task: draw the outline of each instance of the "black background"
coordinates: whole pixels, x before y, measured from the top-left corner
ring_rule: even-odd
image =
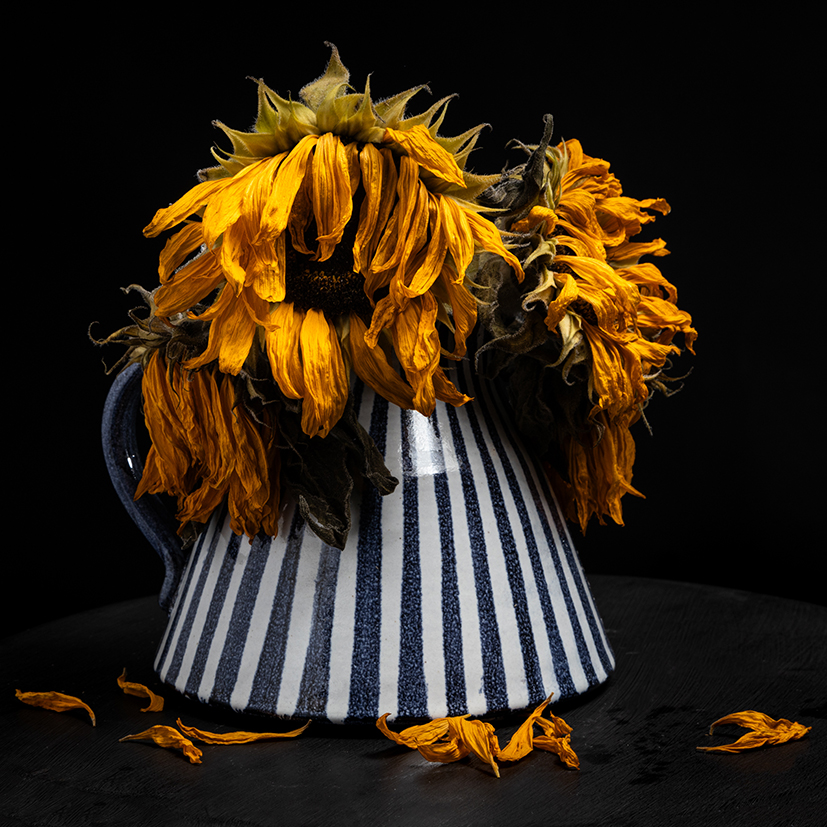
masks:
[[[694,316],[697,355],[680,357],[678,371],[694,368],[684,390],[672,399],[656,398],[646,412],[655,435],[636,425],[638,452],[634,483],[647,499],[624,498],[625,527],[591,524],[585,537],[573,531],[587,573],[627,574],[721,585],[823,603],[822,544],[815,531],[824,478],[819,368],[815,360],[823,291],[806,193],[819,165],[809,152],[809,105],[815,90],[782,32],[759,21],[723,23],[698,11],[618,18],[564,7],[503,7],[487,19],[478,12],[461,20],[422,10],[361,7],[340,17],[308,7],[295,12],[239,7],[211,20],[202,13],[174,26],[168,18],[126,13],[116,25],[74,14],[20,34],[30,58],[6,89],[15,110],[4,151],[13,225],[7,222],[5,365],[6,474],[13,482],[5,556],[8,570],[5,632],[10,632],[81,610],[159,591],[161,563],[121,508],[108,479],[100,448],[100,413],[110,383],[100,359],[113,363],[120,353],[97,350],[87,339],[87,324],[100,336],[121,327],[136,299],[119,292],[128,283],[155,286],[162,239],[145,240],[140,232],[155,213],[194,185],[196,169],[211,164],[210,145],[227,143],[211,120],[248,130],[255,117],[256,87],[246,76],[260,77],[284,96],[321,74],[330,55],[325,40],[335,42],[359,92],[369,72],[374,99],[426,82],[434,94],[420,93],[410,108],[418,112],[443,95],[458,92],[440,132],[454,135],[482,121],[490,124],[469,167],[491,173],[522,158],[504,147],[511,138],[537,142],[546,111],[555,118],[555,139],[579,137],[587,153],[610,161],[628,196],[666,198],[673,207],[644,237],[665,237],[672,255],[656,262],[679,290],[679,305]]]

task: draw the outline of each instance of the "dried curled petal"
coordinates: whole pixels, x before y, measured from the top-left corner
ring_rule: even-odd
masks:
[[[118,686],[127,694],[148,699],[150,704],[139,711],[143,712],[159,712],[163,710],[164,704],[164,699],[160,696],[154,693],[144,685],[126,680],[126,669],[124,669],[121,675],[117,680]]]
[[[443,737],[447,734],[449,726],[449,718],[443,718],[435,719],[425,724],[408,727],[400,733],[396,733],[389,729],[386,722],[389,714],[388,712],[379,718],[376,725],[384,735],[399,745],[406,746],[415,749],[421,746],[431,744]]]
[[[549,696],[543,703],[539,705],[514,734],[506,747],[500,751],[496,757],[502,761],[517,761],[532,751],[535,740],[532,729],[553,696]]]
[[[451,763],[462,759],[468,756],[471,751],[469,747],[461,742],[456,738],[444,741],[440,741],[430,744],[418,746],[418,750],[423,757],[432,762]]]
[[[460,760],[473,753],[491,766],[496,776],[500,776],[497,760],[506,761],[518,761],[535,747],[554,752],[570,767],[579,769],[579,760],[570,745],[571,728],[565,721],[553,715],[543,719],[542,714],[551,699],[550,695],[529,716],[512,737],[508,745],[501,751],[493,726],[480,720],[469,720],[469,715],[435,719],[425,724],[410,727],[399,733],[392,732],[387,725],[388,714],[381,716],[376,723],[381,732],[395,743],[418,750],[423,757],[432,762],[448,763]],[[534,736],[533,728],[536,723],[543,731],[542,735]]]
[[[93,726],[97,725],[95,715],[92,709],[85,703],[76,697],[57,692],[23,692],[16,689],[16,697],[24,703],[58,712],[74,709],[84,709],[88,712]]]
[[[716,726],[728,724],[736,724],[752,730],[733,743],[711,747],[697,747],[698,751],[735,753],[748,749],[776,745],[801,738],[812,729],[786,719],[774,719],[763,713],[750,710],[723,716],[710,726],[709,735],[712,735]]]
[[[138,734],[128,735],[118,740],[122,741],[148,741],[167,749],[181,749],[191,763],[201,763],[202,753],[191,741],[172,727],[161,725],[156,725],[145,731]]]
[[[309,720],[304,726],[288,732],[278,733],[261,733],[242,731],[237,731],[225,733],[214,733],[200,730],[196,728],[184,726],[179,717],[176,722],[182,733],[190,738],[209,744],[243,744],[257,741],[295,737],[305,731],[310,724]]]
[[[496,776],[500,776],[499,770],[494,757],[499,753],[499,744],[492,725],[479,720],[470,720],[466,717],[449,718],[449,737],[453,740],[462,748],[470,750],[482,760],[491,766]]]
[[[549,718],[542,717],[535,712],[534,722],[543,730],[543,734],[533,738],[533,747],[555,753],[568,767],[579,770],[580,766],[579,759],[571,746],[570,741],[572,728],[562,719],[549,712]]]

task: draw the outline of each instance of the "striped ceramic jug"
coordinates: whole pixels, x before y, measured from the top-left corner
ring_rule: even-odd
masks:
[[[140,396],[140,368],[131,368],[116,378],[104,415],[104,443],[110,474],[125,506],[164,559],[167,574],[160,599],[170,618],[154,664],[161,680],[189,697],[241,711],[343,723],[373,722],[382,714],[411,719],[524,710],[554,693],[555,700],[577,695],[606,680],[615,662],[562,514],[541,467],[518,439],[497,396],[463,362],[451,376],[458,388],[476,400],[459,408],[438,402],[431,418],[396,407],[359,382],[352,393],[360,421],[369,432],[400,485],[384,498],[367,485],[352,503],[352,527],[344,550],[326,545],[307,527],[294,504],[286,503],[277,538],[235,536],[226,513],[217,511],[185,560],[171,520],[147,497],[131,501],[141,470],[133,429]]]

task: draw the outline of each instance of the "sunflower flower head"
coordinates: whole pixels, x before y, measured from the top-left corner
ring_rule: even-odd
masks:
[[[202,182],[169,207],[160,210],[143,232],[151,237],[188,221],[167,243],[160,272],[162,285],[154,295],[157,317],[169,320],[218,291],[216,299],[197,318],[210,324],[207,348],[183,364],[190,371],[217,362],[220,372],[237,375],[243,371],[257,337],[262,340],[274,380],[286,397],[302,400],[302,427],[309,436],[326,436],[342,415],[349,390],[348,364],[370,387],[397,404],[430,415],[437,397],[456,405],[467,401],[443,374],[437,323],[448,324],[454,335],[453,350],[444,355],[457,360],[465,354],[467,336],[476,321],[476,307],[464,285],[465,274],[476,251],[483,250],[502,256],[520,278],[523,270],[472,199],[495,179],[472,175],[462,170],[482,126],[452,139],[437,136],[449,98],[441,100],[421,115],[404,117],[407,104],[421,86],[374,105],[367,85],[363,93],[348,93],[348,75],[335,48],[324,76],[301,89],[301,102],[287,101],[259,80],[259,110],[254,132],[242,133],[219,124],[232,142],[232,152],[214,154],[220,165],[201,172]],[[203,251],[176,270],[188,255],[197,250]]]
[[[234,527],[249,533],[263,528],[273,534],[280,489],[274,475],[264,473],[274,446],[287,440],[294,450],[318,452],[313,440],[325,440],[336,427],[354,428],[347,416],[351,371],[388,401],[430,416],[438,399],[457,406],[470,400],[451,383],[446,366],[466,356],[466,342],[477,321],[477,305],[466,274],[481,251],[503,259],[517,281],[524,271],[477,197],[502,176],[479,176],[464,169],[483,125],[447,139],[439,134],[450,97],[442,98],[421,114],[407,115],[407,106],[422,86],[374,103],[368,82],[361,92],[354,92],[334,46],[324,75],[300,89],[299,100],[283,97],[258,79],[258,113],[252,132],[242,132],[217,123],[232,144],[228,151],[212,150],[217,165],[200,171],[200,182],[171,205],[158,211],[143,233],[150,238],[174,229],[159,258],[159,287],[144,294],[151,316],[109,338],[131,344],[130,359],[145,365],[144,398],[160,401],[145,408],[149,431],[165,444],[155,445],[142,491],[167,491],[179,497],[179,518],[198,521],[225,495],[236,506]],[[221,453],[243,443],[226,439],[216,455],[201,456],[194,423],[214,419],[238,430],[238,411],[249,410],[242,422],[258,422],[259,441],[245,441],[246,460]],[[183,409],[198,398],[198,405],[216,404],[220,408],[202,415]],[[193,374],[207,375],[190,388]]]
[[[677,307],[677,290],[647,258],[669,255],[663,239],[642,242],[633,239],[647,225],[671,210],[664,198],[636,199],[626,196],[608,161],[587,155],[577,139],[551,146],[552,120],[548,115],[542,141],[536,146],[522,146],[530,161],[512,170],[508,186],[495,187],[486,195],[504,210],[497,223],[520,240],[519,256],[527,276],[520,285],[507,278],[499,263],[490,258],[477,279],[484,287],[484,320],[492,339],[478,353],[478,359],[489,358],[489,376],[508,375],[509,392],[521,427],[553,462],[550,470],[558,478],[571,515],[584,528],[592,515],[609,517],[622,525],[621,497],[627,493],[642,496],[631,484],[635,449],[629,427],[642,416],[654,390],[673,393],[667,373],[670,358],[682,352],[673,339],[681,333],[686,348],[692,352],[696,334],[690,315]]]

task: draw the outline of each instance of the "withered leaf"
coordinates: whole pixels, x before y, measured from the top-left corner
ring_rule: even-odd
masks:
[[[57,692],[23,692],[16,689],[16,697],[26,704],[59,712],[82,708],[88,712],[93,726],[97,725],[95,715],[92,709],[80,699],[76,697]]]
[[[126,669],[124,669],[121,675],[117,680],[118,686],[127,694],[148,699],[150,704],[139,711],[144,712],[159,712],[163,710],[164,704],[164,699],[150,690],[149,688],[140,683],[130,682],[126,680]]]

